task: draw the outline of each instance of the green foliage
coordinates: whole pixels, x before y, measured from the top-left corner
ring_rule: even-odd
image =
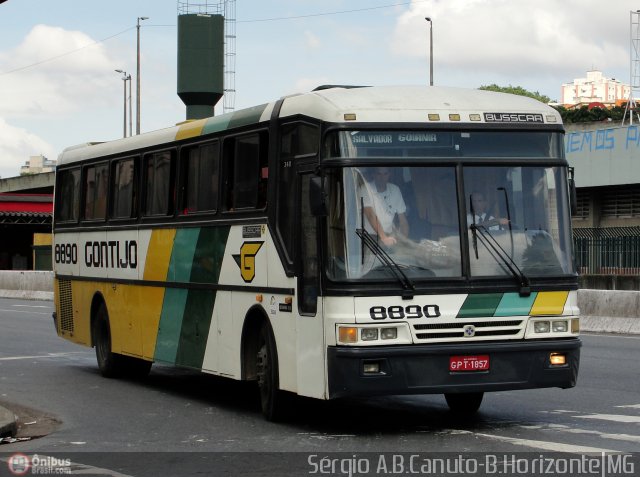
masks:
[[[606,108],[592,107],[591,109],[586,105],[576,108],[566,108],[562,106],[553,106],[560,114],[564,124],[577,123],[613,121],[622,121],[625,111],[625,103],[621,106],[617,106],[610,108]],[[550,98],[537,92],[531,92],[519,86],[514,87],[510,85],[506,87],[499,86],[495,84],[480,86],[479,90],[484,90],[514,94],[532,98],[547,104],[550,102]],[[633,114],[640,114],[640,110],[636,109]]]
[[[561,115],[564,124],[591,122],[615,121],[617,122],[622,121],[625,111],[625,105],[612,107],[613,108],[603,108],[593,107],[590,111],[587,105],[576,108],[568,109],[562,106],[555,107]],[[636,110],[634,114],[638,113]]]
[[[537,100],[543,103],[547,104],[551,101],[549,97],[538,92],[531,92],[519,86],[515,87],[510,85],[506,87],[499,86],[495,84],[481,86],[479,89],[482,90],[507,93],[519,95],[529,97]]]

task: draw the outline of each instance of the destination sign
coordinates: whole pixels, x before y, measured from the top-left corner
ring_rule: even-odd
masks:
[[[415,131],[404,131],[400,132],[390,131],[360,131],[351,134],[351,141],[355,146],[370,147],[387,147],[391,146],[398,147],[405,147],[418,146],[425,147],[451,146],[452,142],[452,137],[450,133]]]
[[[542,114],[534,113],[508,113],[492,112],[490,113],[484,113],[485,122],[492,123],[544,123],[544,119]]]

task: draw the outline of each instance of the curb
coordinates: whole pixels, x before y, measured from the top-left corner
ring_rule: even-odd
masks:
[[[4,290],[0,289],[0,298],[20,299],[27,300],[53,301],[54,297],[54,292],[40,291],[16,290]]]
[[[15,414],[4,407],[0,406],[0,437],[14,437],[17,432],[17,425],[16,418]]]

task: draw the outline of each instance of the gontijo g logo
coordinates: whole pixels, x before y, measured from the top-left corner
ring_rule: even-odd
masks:
[[[262,246],[264,242],[260,241],[244,242],[240,249],[240,254],[234,254],[233,257],[240,269],[242,278],[243,278],[244,282],[248,283],[252,282],[255,277],[255,257]]]

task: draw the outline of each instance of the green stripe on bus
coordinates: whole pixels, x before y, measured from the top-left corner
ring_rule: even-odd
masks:
[[[488,317],[494,316],[494,314],[499,305],[503,295],[501,292],[496,294],[469,294],[465,300],[456,318],[465,318]]]
[[[183,317],[188,295],[188,291],[184,289],[172,289],[170,288],[165,290],[164,299],[156,342],[156,346],[154,356],[154,360],[174,364],[176,360],[178,345],[181,336],[182,322]]]
[[[200,231],[195,252],[193,256],[190,276],[188,281],[195,283],[208,283],[217,284],[218,282],[230,229],[228,226],[210,227],[203,227]]]
[[[203,128],[201,133],[202,135],[207,134],[224,131],[224,130],[228,129],[230,121],[231,121],[233,114],[225,114],[220,116],[208,118]]]
[[[523,298],[517,293],[505,293],[494,315],[495,316],[524,316],[529,315],[529,313],[537,295],[537,291]]]
[[[201,368],[207,344],[216,295],[216,290],[189,290],[184,310],[179,338],[177,342],[176,364],[183,366]],[[229,226],[216,227],[211,226],[198,229],[197,238],[194,251],[191,255],[192,259],[189,263],[190,272],[187,281],[194,283],[203,283],[218,284],[230,229]],[[196,238],[196,233],[191,233],[188,238],[184,237],[185,247],[193,247],[193,242],[189,241]],[[177,237],[176,246],[180,245],[180,241]]]
[[[207,343],[215,299],[216,295],[216,291],[206,290],[189,290],[184,313],[175,362],[178,365],[198,368],[202,368],[203,361]]]
[[[167,281],[178,282],[188,282],[192,272],[192,264],[197,247],[200,230],[199,228],[183,228],[177,230],[171,255],[169,268],[167,277]]]
[[[264,104],[235,112],[229,124],[229,128],[234,128],[257,123],[260,119],[268,104]]]
[[[155,359],[174,364],[176,359],[183,326],[183,320],[188,299],[188,291],[181,289],[166,289],[156,342]],[[200,230],[199,228],[189,228],[185,229],[178,229],[176,233],[171,254],[167,277],[167,282],[188,282],[191,275],[193,259],[197,247]]]

